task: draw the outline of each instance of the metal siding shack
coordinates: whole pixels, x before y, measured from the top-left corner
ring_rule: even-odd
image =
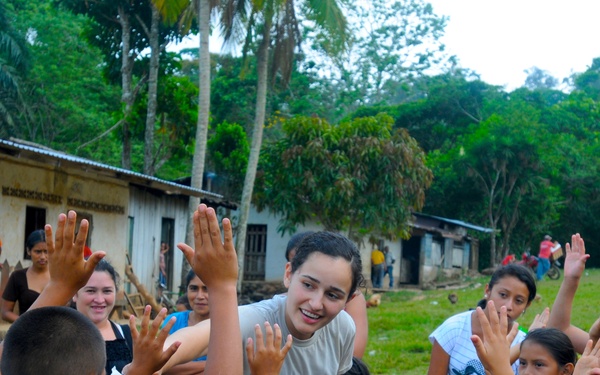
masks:
[[[131,187],[130,195],[129,217],[133,218],[135,236],[132,241],[132,266],[137,278],[151,291],[155,293],[158,279],[162,218],[173,219],[175,224],[174,233],[174,241],[171,253],[174,259],[172,269],[168,270],[169,276],[173,281],[173,291],[177,291],[181,278],[181,268],[183,260],[183,255],[180,250],[174,248],[177,243],[185,242],[187,221],[188,197],[184,196],[169,196],[137,187]]]
[[[419,272],[419,286],[423,287],[425,284],[448,279],[456,279],[469,269],[477,270],[478,248],[478,240],[469,236],[468,229],[491,234],[491,229],[467,223],[462,221],[435,216],[418,213],[413,213],[414,220],[412,224],[412,236],[422,238],[422,259],[420,265],[412,267],[411,273]]]
[[[184,242],[187,223],[189,196],[196,196],[212,206],[218,206],[224,202],[221,195],[74,156],[23,141],[16,141],[0,139],[0,178],[3,193],[0,197],[0,232],[3,248],[3,255],[11,265],[19,261],[27,266],[28,261],[23,262],[23,245],[25,241],[26,207],[35,207],[46,210],[45,220],[54,226],[59,213],[72,209],[79,213],[85,213],[92,218],[90,247],[95,250],[107,251],[107,257],[121,276],[125,275],[126,254],[132,250],[131,259],[134,271],[144,286],[151,292],[155,292],[158,267],[158,258],[163,218],[173,219],[173,244]],[[170,270],[175,290],[179,285],[183,254],[173,246],[171,250],[173,255],[173,262]],[[133,230],[130,231],[131,218],[133,218]]]

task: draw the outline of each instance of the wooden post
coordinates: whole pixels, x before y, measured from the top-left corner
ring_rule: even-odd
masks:
[[[130,281],[136,288],[141,296],[143,297],[147,304],[151,306],[155,313],[159,313],[162,307],[158,304],[156,300],[146,289],[139,281],[138,277],[134,273],[131,265],[126,265],[125,272]]]

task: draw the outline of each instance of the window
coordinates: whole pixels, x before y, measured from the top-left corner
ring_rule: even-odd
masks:
[[[246,239],[246,248],[244,262],[244,280],[264,280],[265,276],[266,243],[267,233],[267,225],[248,225]]]
[[[27,253],[26,244],[27,238],[29,234],[36,230],[40,229],[44,229],[45,224],[47,223],[46,218],[46,209],[44,208],[33,207],[27,206],[26,209],[25,232],[25,239],[23,251],[24,251],[24,259],[32,259]]]
[[[91,248],[92,241],[93,225],[93,215],[90,214],[85,212],[81,212],[77,211],[76,231],[78,231],[82,220],[85,219],[89,222],[87,237],[86,240],[86,246],[90,247]],[[95,249],[91,249],[92,251]]]

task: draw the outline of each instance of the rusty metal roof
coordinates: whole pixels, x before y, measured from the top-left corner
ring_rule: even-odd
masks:
[[[87,159],[71,155],[27,142],[0,139],[0,153],[19,158],[21,157],[41,162],[48,164],[50,159],[55,161],[56,166],[61,166],[78,167],[87,173],[94,173],[98,175],[120,179],[124,179],[135,185],[160,190],[168,194],[175,194],[207,198],[217,201],[214,203],[223,202],[223,196],[215,193],[200,189],[194,188],[140,173],[104,164]]]
[[[472,224],[459,220],[452,219],[431,215],[420,213],[413,213],[413,215],[428,218],[439,220],[439,221],[455,225],[485,233],[492,233],[493,229],[480,226]]]

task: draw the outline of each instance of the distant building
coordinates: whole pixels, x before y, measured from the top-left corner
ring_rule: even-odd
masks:
[[[397,261],[394,265],[394,278],[396,285],[403,284],[422,287],[426,284],[458,277],[468,270],[478,270],[479,241],[469,235],[470,231],[491,233],[491,229],[478,226],[461,221],[418,213],[414,213],[410,240],[399,239],[394,241],[382,240],[377,244],[380,249],[387,246]],[[244,266],[244,280],[260,280],[271,281],[282,280],[285,266],[285,249],[291,235],[281,236],[277,229],[280,219],[267,211],[257,212],[253,206],[250,212],[248,224]],[[366,244],[360,248],[363,261],[363,273],[366,279],[370,279],[370,254],[372,245]],[[315,222],[310,222],[303,226],[298,226],[297,232],[309,230],[317,231],[324,229]]]
[[[25,239],[31,231],[43,228],[46,223],[56,226],[58,214],[72,209],[77,212],[79,221],[84,218],[91,222],[87,245],[93,250],[104,250],[108,258],[124,279],[124,269],[129,257],[137,277],[153,293],[157,287],[160,242],[166,242],[170,247],[167,257],[169,289],[178,291],[181,278],[183,255],[175,246],[178,242],[185,242],[189,196],[195,196],[213,207],[224,204],[223,197],[217,194],[100,163],[44,148],[40,146],[0,139],[0,182],[2,190],[0,197],[0,239],[2,243],[2,262],[6,258],[11,266],[20,261],[26,266],[30,264],[24,248]]]

